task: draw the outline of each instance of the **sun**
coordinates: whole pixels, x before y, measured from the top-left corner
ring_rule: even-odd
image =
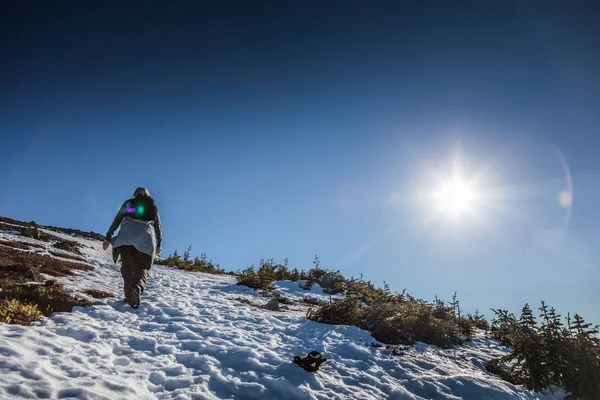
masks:
[[[442,181],[439,188],[435,192],[433,196],[437,205],[442,212],[457,215],[474,211],[477,195],[476,191],[472,184],[459,177],[454,177],[450,180]]]

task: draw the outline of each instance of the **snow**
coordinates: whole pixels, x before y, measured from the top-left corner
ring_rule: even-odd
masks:
[[[294,282],[288,281],[276,281],[274,284],[275,290],[282,295],[295,301],[301,300],[303,298],[314,298],[325,302],[329,302],[330,298],[338,298],[343,296],[337,295],[330,295],[324,292],[320,285],[316,283],[312,285],[310,290],[305,290],[300,287],[305,281]]]
[[[235,284],[235,277],[186,272],[157,265],[152,267],[140,309],[134,310],[122,302],[120,268],[111,261],[111,253],[102,251],[100,242],[46,231],[46,233],[80,242],[84,256],[96,270],[58,279],[82,298],[84,289],[92,288],[113,292],[117,297],[94,301],[95,306],[84,308],[76,307],[72,313],[58,313],[28,327],[0,324],[0,398],[146,399],[498,399],[559,399],[560,395],[539,395],[514,386],[485,372],[483,365],[488,359],[506,354],[508,349],[493,341],[480,336],[464,347],[446,351],[420,343],[407,349],[404,355],[394,356],[388,350],[367,345],[375,342],[369,333],[352,326],[335,326],[316,323],[305,319],[304,311],[272,312],[241,303],[235,298],[246,297],[257,303],[266,301],[252,290]],[[290,362],[294,355],[303,355],[312,350],[320,351],[328,360],[318,373],[308,373]],[[329,299],[318,286],[306,292],[292,282],[276,282],[276,289],[287,297],[296,298],[307,296]],[[46,246],[50,244],[2,232],[0,239],[35,242]]]

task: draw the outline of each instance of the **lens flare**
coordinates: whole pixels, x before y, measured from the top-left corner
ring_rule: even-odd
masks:
[[[558,197],[558,201],[561,206],[565,208],[567,208],[571,207],[572,203],[572,196],[570,192],[566,190],[564,190],[559,193]]]

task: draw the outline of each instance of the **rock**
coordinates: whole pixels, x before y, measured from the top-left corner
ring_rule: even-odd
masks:
[[[265,309],[273,311],[280,311],[281,308],[278,300],[274,298],[273,297],[264,307]]]
[[[40,234],[38,229],[35,225],[28,227],[24,227],[21,232],[21,235],[24,236],[39,240],[40,236]]]

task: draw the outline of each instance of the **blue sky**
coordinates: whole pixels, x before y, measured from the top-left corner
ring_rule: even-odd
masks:
[[[319,254],[322,267],[340,269],[346,276],[359,275],[424,298],[449,298],[456,289],[466,310],[500,308],[516,311],[527,302],[537,305],[542,298],[564,314],[575,311],[598,324],[600,241],[600,14],[595,3],[542,2],[462,3],[449,6],[439,2],[295,2],[266,3],[188,2],[139,5],[72,1],[54,5],[11,5],[2,17],[0,121],[0,215],[105,233],[119,205],[140,185],[150,188],[163,217],[165,254],[192,245],[192,253],[204,252],[227,269],[239,270],[264,258],[289,259],[292,266],[309,269],[314,254]],[[450,181],[456,164],[479,199],[455,220],[424,196]],[[559,204],[558,195],[572,188],[571,207]]]

